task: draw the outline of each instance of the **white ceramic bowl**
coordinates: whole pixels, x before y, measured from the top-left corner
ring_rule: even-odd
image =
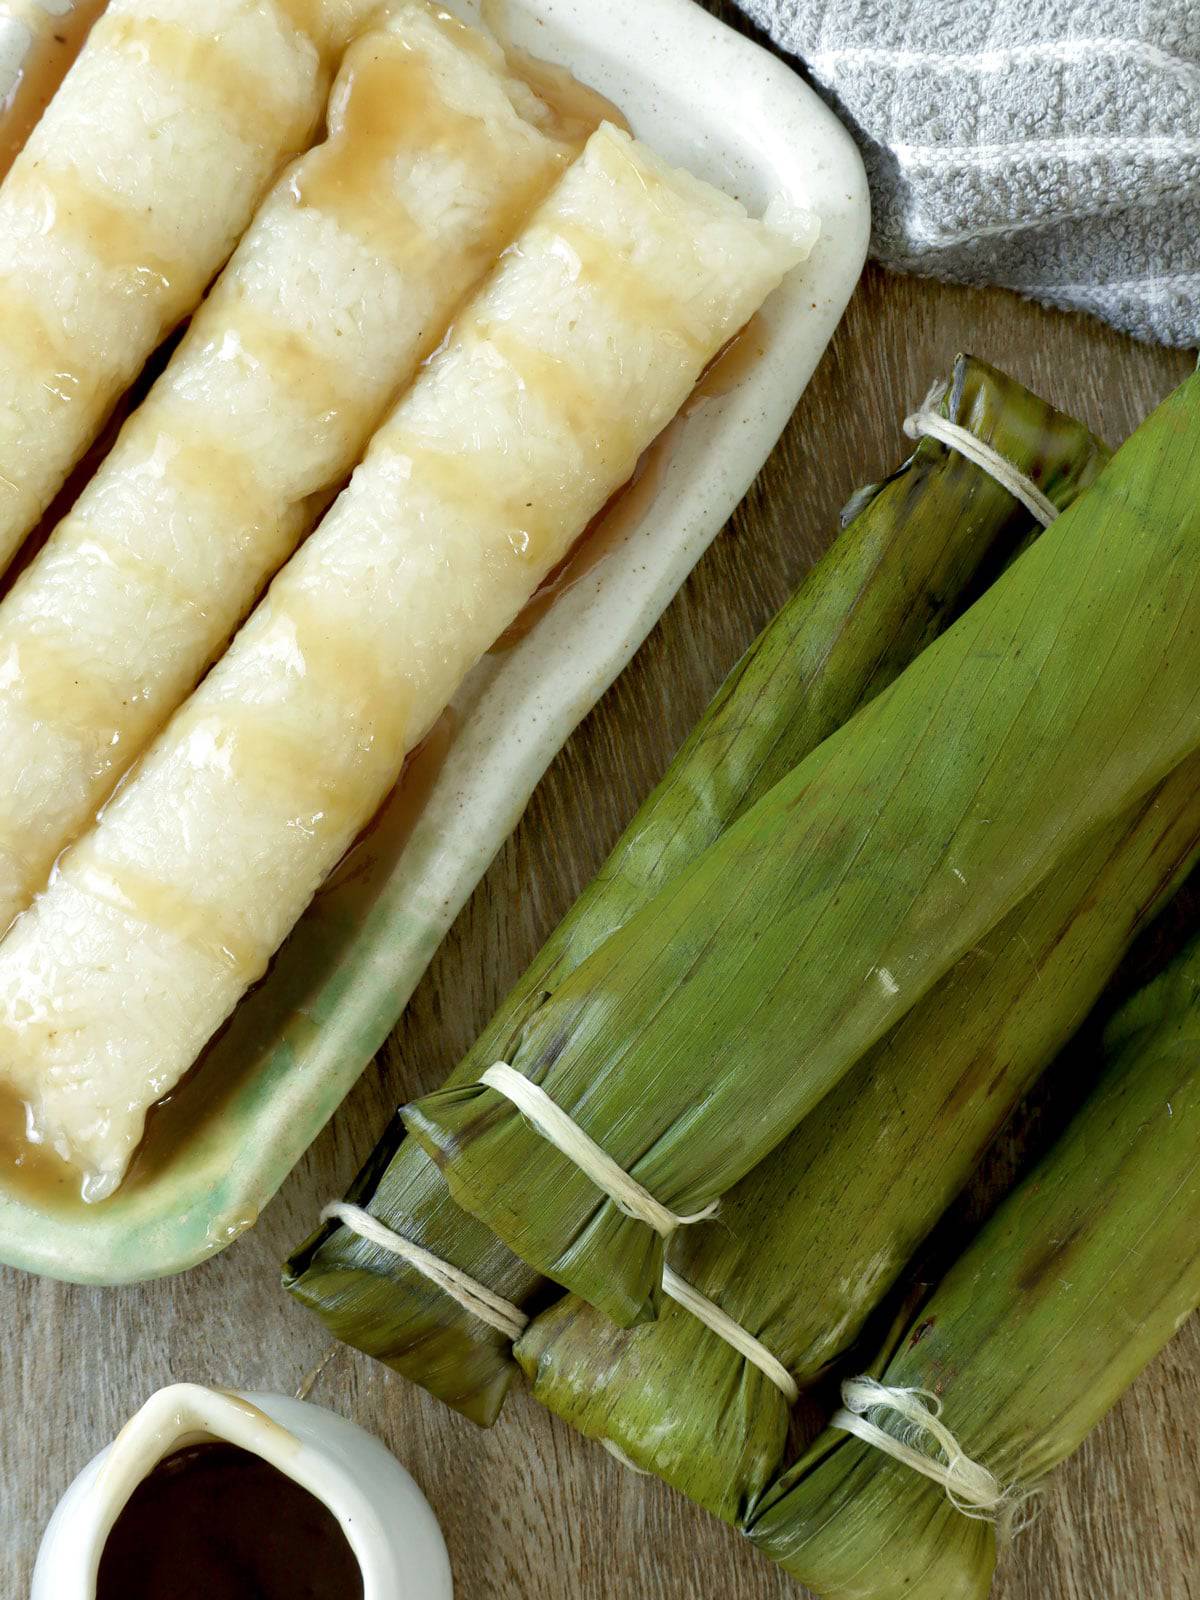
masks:
[[[37,1557],[30,1600],[95,1600],[98,1566],[105,1541],[131,1494],[161,1460],[176,1449],[204,1441],[228,1442],[260,1456],[322,1501],[336,1517],[362,1569],[365,1600],[452,1600],[452,1579],[444,1542],[430,1506],[409,1474],[379,1441],[351,1422],[323,1408],[281,1395],[242,1395],[182,1383],[157,1391],[114,1440],[87,1465],[67,1490],[49,1522]]]

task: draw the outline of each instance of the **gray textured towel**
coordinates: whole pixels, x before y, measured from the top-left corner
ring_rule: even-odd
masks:
[[[749,15],[800,62],[861,141],[875,202],[872,254],[896,269],[962,282],[1005,285],[1046,303],[1085,309],[1142,338],[1185,347],[1200,344],[1200,0],[740,0]]]

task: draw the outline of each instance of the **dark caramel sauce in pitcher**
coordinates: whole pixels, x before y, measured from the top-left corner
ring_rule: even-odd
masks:
[[[202,1443],[173,1452],[135,1489],[106,1540],[99,1565],[95,1600],[361,1600],[364,1590],[361,1568],[335,1516],[314,1495],[259,1456],[228,1443]]]

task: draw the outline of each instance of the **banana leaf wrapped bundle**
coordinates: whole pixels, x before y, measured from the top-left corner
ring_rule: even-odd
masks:
[[[608,860],[508,997],[454,1077],[467,1083],[508,1047],[524,1020],[601,943],[865,701],[892,680],[949,621],[988,568],[1002,564],[1036,527],[1028,511],[976,464],[928,436],[894,476],[854,497],[840,539],[734,669],[657,789],[644,804]],[[285,1284],[341,1338],[375,1355],[482,1424],[493,1422],[515,1370],[510,1351],[512,1334],[475,1315],[425,1273],[349,1227],[330,1221],[294,1253],[285,1270]],[[455,1205],[435,1164],[397,1122],[388,1130],[347,1197],[378,1221],[511,1303],[528,1305],[542,1281],[485,1228]],[[940,414],[996,448],[1063,509],[1094,481],[1108,454],[1084,428],[983,363],[960,356],[938,406]]]
[[[701,1217],[787,1135],[879,1038],[1086,838],[1130,808],[1200,745],[1200,495],[1200,377],[1190,378],[1155,411],[1082,497],[889,687],[799,765],[585,961],[524,1021],[499,1067],[406,1107],[403,1121],[439,1163],[453,1196],[529,1264],[628,1326],[655,1314],[666,1234]]]
[[[827,1600],[980,1600],[988,1593],[996,1556],[996,1529],[1022,1513],[1022,1497],[1071,1453],[1200,1302],[1200,946],[1198,940],[1117,1012],[1103,1035],[1101,1080],[1062,1138],[1001,1207],[928,1299],[899,1330],[873,1371],[884,1390],[859,1385],[854,1407],[887,1441],[905,1438],[920,1460],[936,1463],[937,1444],[919,1421],[906,1428],[894,1406],[910,1411],[921,1390],[969,1464],[950,1473],[957,1506],[942,1487],[869,1441],[832,1426],[765,1497],[748,1530],[754,1542]],[[968,1512],[993,1499],[990,1520]]]
[[[1085,846],[976,948],[872,1050],[799,1128],[730,1194],[718,1220],[676,1234],[667,1246],[670,1296],[657,1321],[626,1330],[572,1295],[536,1318],[514,1349],[539,1401],[641,1470],[653,1472],[723,1519],[736,1524],[749,1513],[783,1462],[795,1392],[848,1350],[1034,1079],[1082,1023],[1130,942],[1200,856],[1200,758],[1192,757],[1145,802]]]

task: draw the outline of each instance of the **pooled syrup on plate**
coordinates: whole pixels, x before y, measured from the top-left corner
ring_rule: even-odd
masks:
[[[722,347],[706,367],[680,413],[682,417],[689,417],[710,401],[726,396],[746,378],[764,354],[767,341],[766,326],[761,312],[756,312],[749,322]]]
[[[7,172],[80,51],[92,25],[103,10],[107,0],[79,0],[67,14],[57,16],[25,0],[0,0],[0,22],[12,20],[24,25],[31,35],[27,51],[14,79],[0,97],[0,179]]]
[[[269,1462],[235,1445],[213,1442],[186,1447],[167,1456],[134,1491],[105,1542],[99,1565],[95,1600],[359,1600],[365,1594],[361,1568],[335,1516],[321,1501]]]
[[[552,112],[558,135],[567,141],[582,144],[602,122],[607,121],[627,132],[632,130],[622,109],[599,91],[579,79],[567,68],[545,60],[512,44],[508,37],[507,0],[482,0],[480,15],[484,26],[504,52],[510,71],[527,85]]]
[[[25,1102],[11,1086],[0,1081],[0,1169],[10,1190],[26,1201],[56,1208],[80,1203],[80,1173],[45,1145],[34,1142],[28,1137],[29,1116]]]

